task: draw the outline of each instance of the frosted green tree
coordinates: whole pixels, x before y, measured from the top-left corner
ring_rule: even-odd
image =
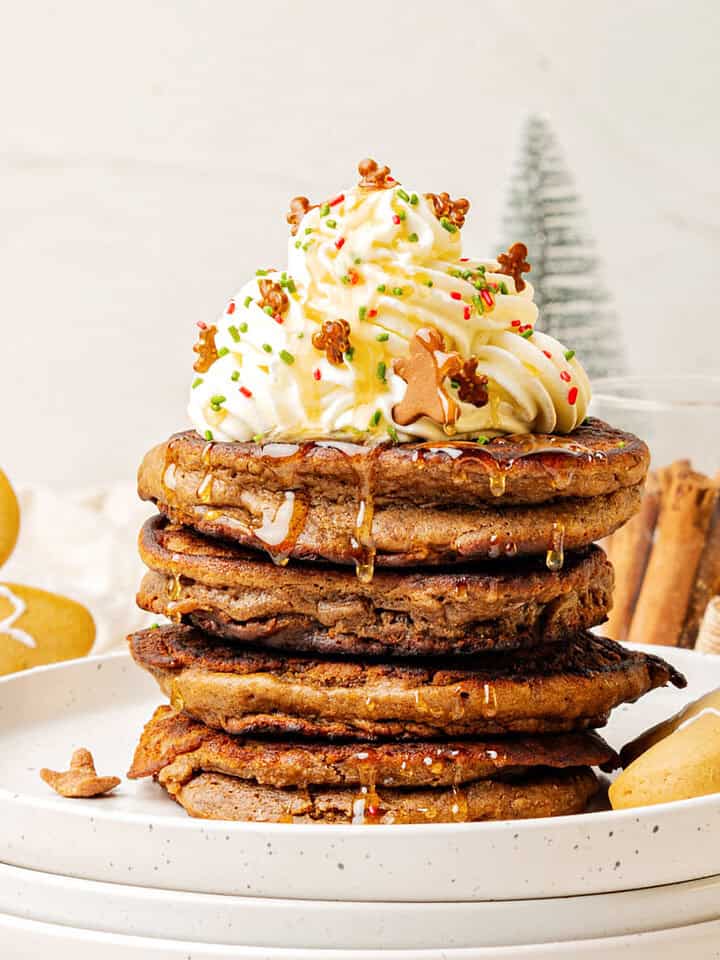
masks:
[[[599,262],[586,222],[580,199],[555,137],[546,120],[536,114],[527,118],[522,137],[520,155],[512,177],[506,211],[502,223],[502,241],[498,249],[504,249],[517,240],[527,244],[532,271],[528,278],[532,282],[541,316],[537,326],[575,350],[591,377],[601,377],[625,372],[625,358],[621,334],[605,288],[600,278]]]

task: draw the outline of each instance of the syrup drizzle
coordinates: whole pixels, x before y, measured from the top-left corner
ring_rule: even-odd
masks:
[[[564,548],[565,528],[563,524],[558,522],[554,522],[552,527],[551,544],[546,554],[546,565],[548,569],[554,572],[561,570],[564,564]]]
[[[287,564],[299,537],[304,529],[308,510],[308,506],[305,500],[291,491],[285,491],[283,502],[277,507],[266,508],[263,512],[261,524],[253,530],[254,537],[258,540],[276,565],[283,566]]]

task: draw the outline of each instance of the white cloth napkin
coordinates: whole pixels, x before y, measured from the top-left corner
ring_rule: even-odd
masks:
[[[41,486],[20,487],[17,491],[21,509],[21,526],[18,544],[6,565],[0,569],[0,580],[41,588],[65,595],[86,605],[95,620],[97,631],[93,654],[124,648],[126,634],[160,619],[137,609],[135,597],[144,568],[138,557],[136,542],[140,527],[153,508],[139,501],[134,487],[127,485],[63,494]]]

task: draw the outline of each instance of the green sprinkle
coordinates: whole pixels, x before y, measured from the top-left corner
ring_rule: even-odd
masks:
[[[247,322],[242,322],[240,325],[239,329],[241,333],[243,333],[247,332],[248,328],[248,326]]]
[[[321,206],[320,211],[320,216],[324,217],[328,215],[330,212],[330,205],[327,203],[325,203]]]
[[[300,240],[296,240],[295,243],[295,248],[298,249],[301,247],[301,242]]]
[[[499,285],[500,292],[505,295],[509,294],[508,293],[508,289],[506,284],[503,280]]]
[[[397,194],[403,201],[410,202],[410,197],[404,189],[400,188],[397,190]]]
[[[397,215],[398,217],[401,221],[406,219],[406,212],[402,209]]]
[[[476,294],[477,295],[473,295],[471,299],[473,304],[480,313],[484,313],[484,305],[482,300],[480,296]]]
[[[213,435],[212,431],[209,429],[204,432],[204,436],[206,440],[211,441],[213,440]]]
[[[385,342],[389,340],[389,334],[385,332],[386,333],[381,333],[376,336],[376,340],[379,342]]]
[[[344,354],[345,358],[348,362],[352,362],[355,354],[355,347],[350,345]]]
[[[575,350],[570,349],[570,350],[565,351],[564,355],[565,359],[569,361],[570,360],[575,356]]]
[[[434,284],[432,280],[430,279],[425,281],[424,280],[425,285],[429,287],[432,287]]]
[[[218,352],[218,357],[222,357],[226,355],[230,352],[228,347],[222,347]]]
[[[482,290],[487,289],[487,282],[483,279],[479,279],[474,282],[473,286],[478,290]]]
[[[195,389],[204,382],[202,377],[196,377],[192,384],[192,389]]]
[[[353,259],[354,264],[358,265],[358,264],[362,263],[362,258],[358,256]]]
[[[233,325],[228,326],[228,330],[232,338],[236,342],[240,342],[240,335],[237,327]]]
[[[488,437],[483,435],[479,435],[476,440],[477,443],[483,445],[489,442],[489,438]]]
[[[620,441],[618,444],[618,448],[624,448],[626,445],[626,441]]]
[[[337,224],[336,220],[332,219],[328,219],[327,221],[326,219],[326,224],[329,228],[334,229],[336,228]]]
[[[301,331],[297,333],[297,338],[299,339],[303,339],[305,335],[303,331]]]
[[[256,276],[261,277],[263,277],[267,276],[268,272],[267,270],[261,269],[257,269],[256,272]]]
[[[240,376],[240,372],[236,370],[235,372],[234,370],[231,376],[231,381],[236,382],[239,380]]]
[[[252,303],[253,302],[253,298],[251,296],[247,296],[244,301],[244,308],[248,308],[251,302]]]
[[[256,433],[252,438],[255,443],[262,443],[264,436],[262,433]]]
[[[395,443],[399,443],[399,437],[395,428],[392,424],[387,427],[387,432],[391,439]]]
[[[470,270],[466,270],[461,273],[461,277],[466,280],[468,280],[472,275],[472,271]]]
[[[263,307],[263,311],[268,315],[273,317],[274,313],[273,308],[269,305],[267,305]]]
[[[150,629],[156,630],[154,629],[159,629],[159,623],[155,622],[151,625]]]
[[[416,193],[412,193],[410,197],[410,203],[413,205],[417,205],[419,201],[418,202],[418,197]]]
[[[376,410],[370,419],[369,423],[369,427],[375,427],[379,424],[382,414],[381,410]]]
[[[450,233],[452,234],[457,232],[457,226],[450,221],[447,217],[441,217],[440,220],[441,225]]]
[[[302,245],[302,249],[305,251],[307,251],[308,250],[310,246],[312,241],[309,241]],[[300,244],[295,244],[298,245]]]
[[[419,238],[417,233],[413,232],[413,233],[409,234],[408,239],[409,242],[418,242]]]
[[[217,394],[210,398],[210,403],[218,406],[225,402],[227,398],[223,395]]]
[[[376,373],[377,377],[380,381],[384,383],[386,379],[386,375],[387,367],[385,361],[381,361],[377,364]]]
[[[294,281],[292,277],[290,277],[287,282],[287,287],[288,291],[292,294],[296,292],[296,286]]]
[[[267,343],[263,343],[265,344],[262,344],[262,349],[268,354],[273,352],[273,349],[271,345]]]
[[[395,287],[393,288],[392,289],[392,293],[397,296],[402,296],[404,291],[402,287]]]
[[[526,330],[519,335],[524,339],[528,339],[533,335],[534,331],[533,329],[528,329],[530,330]]]
[[[477,270],[479,272],[482,274],[485,274],[487,268],[483,265],[478,265]]]
[[[279,353],[279,357],[288,365],[292,365],[295,361],[295,356],[286,350],[281,350]]]
[[[360,306],[358,310],[358,317],[360,321],[364,321],[366,319],[367,311],[367,306]]]
[[[386,286],[385,284],[381,284],[376,288],[378,292],[384,293],[386,290]]]
[[[460,385],[459,381],[453,380],[451,378],[451,385],[455,390],[459,389]]]
[[[350,277],[347,275],[343,275],[341,278],[341,282],[345,284],[349,284],[350,282]]]
[[[313,232],[313,228],[309,227],[308,227],[304,229],[304,234],[307,235],[311,234]]]
[[[457,278],[461,277],[461,271],[457,269],[451,269],[448,271],[450,276]]]

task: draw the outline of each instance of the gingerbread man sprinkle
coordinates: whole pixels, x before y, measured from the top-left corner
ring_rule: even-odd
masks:
[[[517,242],[510,247],[507,253],[500,253],[497,258],[501,268],[496,272],[511,276],[515,285],[516,291],[520,292],[526,287],[526,283],[522,277],[522,273],[531,271],[531,265],[527,261],[528,249],[524,243]]]
[[[397,182],[390,174],[390,168],[387,166],[381,166],[374,160],[370,158],[364,158],[358,165],[358,171],[361,176],[359,183],[360,187],[370,190],[379,190],[392,188]]]
[[[215,338],[217,331],[217,326],[208,327],[204,325],[200,329],[199,340],[193,347],[194,352],[198,355],[198,359],[194,363],[193,368],[196,372],[201,373],[207,372],[218,357],[218,353],[215,342]]]
[[[464,225],[465,219],[470,207],[470,201],[464,197],[453,201],[446,191],[439,194],[429,193],[425,194],[426,199],[430,202],[436,217],[445,228],[453,232]],[[455,229],[450,230],[450,226]]]
[[[321,351],[325,351],[328,361],[334,365],[339,366],[344,363],[344,355],[350,348],[350,341],[349,337],[351,328],[348,322],[343,319],[325,321],[320,330],[314,333],[312,337],[312,343],[315,348]]]
[[[454,377],[462,371],[462,360],[457,352],[446,352],[444,337],[435,327],[418,330],[410,342],[409,356],[394,361],[394,370],[408,385],[402,400],[393,409],[393,419],[401,425],[409,425],[424,415],[443,425],[446,429],[453,426],[457,419],[459,407],[455,400],[446,393],[444,382],[447,377]]]
[[[319,205],[311,205],[309,199],[304,196],[296,196],[290,202],[290,209],[286,217],[287,222],[291,225],[291,235],[296,236],[300,222],[309,211]]]
[[[289,299],[279,283],[268,279],[262,279],[258,282],[261,298],[258,303],[261,309],[270,308],[272,314],[275,318],[280,317],[286,312],[289,306]]]
[[[121,782],[120,778],[112,776],[98,777],[92,755],[87,749],[82,748],[75,751],[72,756],[69,770],[65,772],[59,772],[44,768],[40,770],[40,776],[56,793],[67,798],[90,798],[104,795],[117,787]]]
[[[488,377],[477,373],[478,358],[473,356],[465,360],[460,371],[454,375],[454,379],[458,386],[458,395],[460,400],[472,404],[478,408],[487,404],[489,397],[487,389]]]

